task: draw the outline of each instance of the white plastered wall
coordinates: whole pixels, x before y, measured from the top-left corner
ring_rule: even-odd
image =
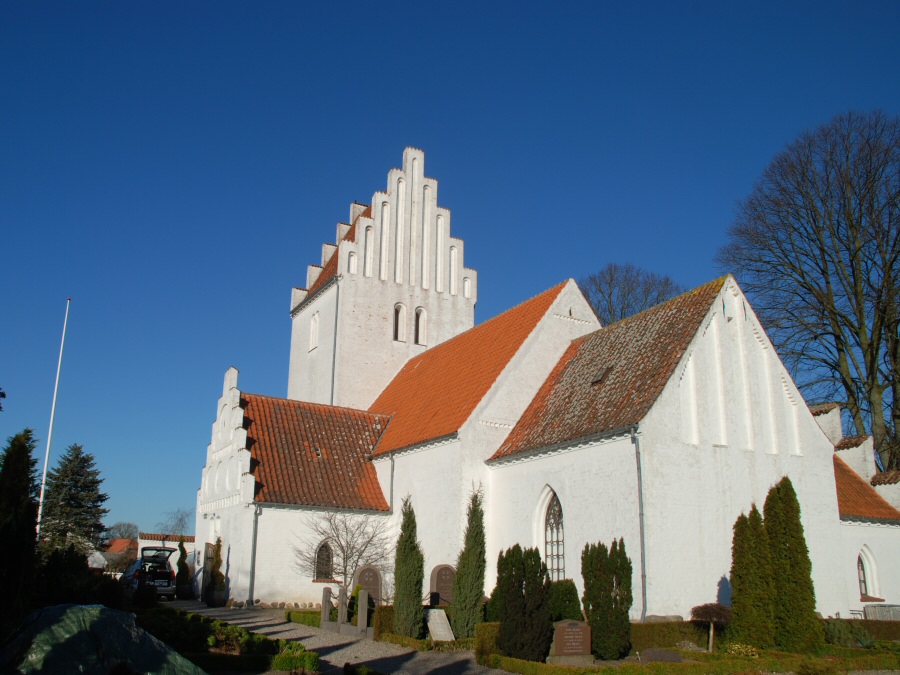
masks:
[[[729,278],[670,381],[640,426],[644,484],[649,614],[689,616],[691,606],[724,599],[731,562],[732,527],[739,514],[748,512],[754,502],[761,512],[768,490],[784,476],[789,476],[799,499],[804,531],[811,558],[818,610],[827,615],[846,609],[847,600],[837,553],[840,537],[831,442],[819,428],[736,284]]]
[[[897,573],[897,564],[900,559],[900,525],[843,521],[840,527],[841,534],[840,563],[849,603],[848,610],[862,611],[865,603],[861,602],[857,566],[857,558],[862,555],[866,569],[869,595],[883,599],[886,604],[900,604],[900,577]],[[849,613],[841,612],[841,616],[847,617]]]

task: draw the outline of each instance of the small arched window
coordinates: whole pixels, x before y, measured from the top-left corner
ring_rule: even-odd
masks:
[[[319,315],[317,311],[313,316],[310,321],[309,350],[310,351],[314,350],[318,344],[319,320]]]
[[[416,309],[415,319],[414,338],[415,345],[427,345],[427,329],[426,310],[421,307]]]
[[[348,255],[348,274],[357,274],[357,254],[354,252],[350,252]]]
[[[394,341],[402,342],[406,342],[406,313],[405,306],[398,303],[394,309],[393,334]]]
[[[323,542],[320,546],[316,553],[315,568],[315,579],[320,580],[329,580],[333,578],[333,559],[332,550],[330,546],[327,542]]]
[[[557,581],[565,578],[564,539],[563,514],[560,502],[556,494],[553,494],[547,508],[545,520],[545,560],[551,580]]]
[[[859,589],[861,597],[869,595],[869,583],[868,585],[866,570],[864,561],[861,555],[857,559]]]

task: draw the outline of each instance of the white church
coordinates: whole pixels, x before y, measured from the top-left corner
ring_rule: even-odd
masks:
[[[800,499],[819,612],[825,616],[879,615],[873,610],[900,603],[900,472],[877,473],[871,438],[843,438],[837,405],[807,406],[733,277],[720,278],[625,320],[603,327],[571,278],[476,326],[477,272],[465,266],[463,241],[451,235],[451,212],[438,204],[438,181],[426,176],[422,150],[406,148],[401,168],[389,171],[386,190],[375,192],[369,204],[351,204],[349,222],[337,225],[336,244],[323,245],[320,264],[308,267],[305,288],[293,288],[290,311],[292,331],[287,398],[242,392],[234,367],[227,371],[197,496],[196,548],[209,564],[213,542],[221,536],[229,599],[239,603],[290,603],[314,607],[326,585],[336,589],[329,541],[318,544],[315,569],[298,569],[294,547],[310,538],[309,523],[319,514],[339,510],[385,520],[399,533],[400,503],[410,496],[426,563],[423,596],[445,589],[462,545],[468,501],[474,488],[483,491],[487,545],[486,594],[494,587],[497,553],[517,543],[540,549],[553,579],[571,578],[582,592],[580,557],[585,543],[623,538],[634,568],[632,619],[690,614],[692,606],[727,598],[733,522],[784,476],[789,476]],[[390,596],[390,569],[365,569],[359,579],[379,597]]]

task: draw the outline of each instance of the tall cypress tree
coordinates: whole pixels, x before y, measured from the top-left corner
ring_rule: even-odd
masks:
[[[422,599],[424,572],[424,556],[417,538],[417,529],[416,520],[410,497],[403,499],[401,528],[396,550],[394,578],[395,582],[394,630],[399,635],[415,638],[421,637],[424,627],[424,611]]]
[[[484,521],[484,514],[482,506],[483,497],[479,490],[471,495],[467,513],[467,522],[464,539],[464,546],[458,557],[456,575],[453,581],[453,604],[452,625],[454,633],[457,638],[473,637],[476,624],[482,620],[484,595],[484,580],[486,563]]]
[[[534,661],[542,661],[546,658],[552,639],[552,624],[550,612],[550,582],[545,563],[541,559],[539,551],[535,548],[523,549],[517,544],[498,556],[498,572],[497,587],[492,598],[498,609],[500,624],[497,644],[501,651],[508,656]]]
[[[591,627],[593,653],[601,659],[617,659],[626,656],[631,647],[629,612],[633,601],[632,586],[632,565],[626,554],[623,541],[614,540],[610,550],[601,542],[586,545],[582,553],[582,574],[584,582],[583,604],[586,618]]]
[[[102,520],[109,511],[103,505],[109,497],[100,491],[103,480],[95,466],[95,458],[89,453],[85,453],[81,445],[74,444],[69,446],[56,467],[47,474],[44,503],[41,526],[41,547],[47,551],[74,545],[77,550],[84,553],[100,545],[105,530]]]
[[[5,600],[5,610],[0,616],[0,641],[4,637],[7,629],[23,616],[28,607],[34,585],[34,577],[36,565],[36,544],[35,537],[37,513],[37,499],[36,460],[32,454],[37,444],[31,429],[26,430],[9,438],[0,460],[0,536],[6,551],[0,558],[0,577],[6,585]]]
[[[769,544],[762,517],[754,504],[749,515],[741,514],[735,522],[733,539],[731,575],[733,620],[729,632],[731,639],[736,642],[752,645],[761,648],[768,648],[774,645],[775,626],[774,621],[774,588],[772,579],[773,573],[769,549]]]
[[[517,544],[498,555],[497,568],[497,585],[492,598],[492,602],[496,608],[500,625],[497,642],[499,649],[506,655],[516,657],[522,652],[521,632],[522,628],[522,617],[525,611],[524,589],[524,568],[522,548]]]
[[[813,652],[824,647],[824,632],[815,614],[815,593],[811,575],[812,569],[800,516],[800,506],[790,479],[785,477],[769,491],[764,507],[766,531],[770,546],[775,595],[776,599],[774,616],[776,645],[781,649],[798,652]]]

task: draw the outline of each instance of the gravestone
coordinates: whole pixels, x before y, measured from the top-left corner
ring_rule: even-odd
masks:
[[[377,568],[370,566],[364,566],[358,570],[354,587],[358,584],[362,589],[367,591],[369,597],[371,597],[376,605],[381,604],[381,576]]]
[[[591,633],[590,626],[586,622],[570,620],[562,620],[554,623],[554,632],[550,652],[550,656],[556,657],[561,656],[582,656],[591,654]]]
[[[364,634],[367,632],[368,622],[368,593],[365,589],[361,589],[358,595],[357,608],[357,624],[358,632]]]
[[[447,605],[452,604],[453,596],[453,583],[456,573],[455,569],[449,565],[440,565],[434,568],[431,577],[431,605]]]
[[[446,612],[442,609],[425,609],[426,621],[432,642],[443,641],[453,641],[455,638],[446,615]]]
[[[338,625],[346,623],[347,617],[347,590],[342,586],[339,590],[338,599]]]
[[[322,594],[320,624],[324,625],[330,621],[331,598],[332,592],[330,587],[324,587]]]

